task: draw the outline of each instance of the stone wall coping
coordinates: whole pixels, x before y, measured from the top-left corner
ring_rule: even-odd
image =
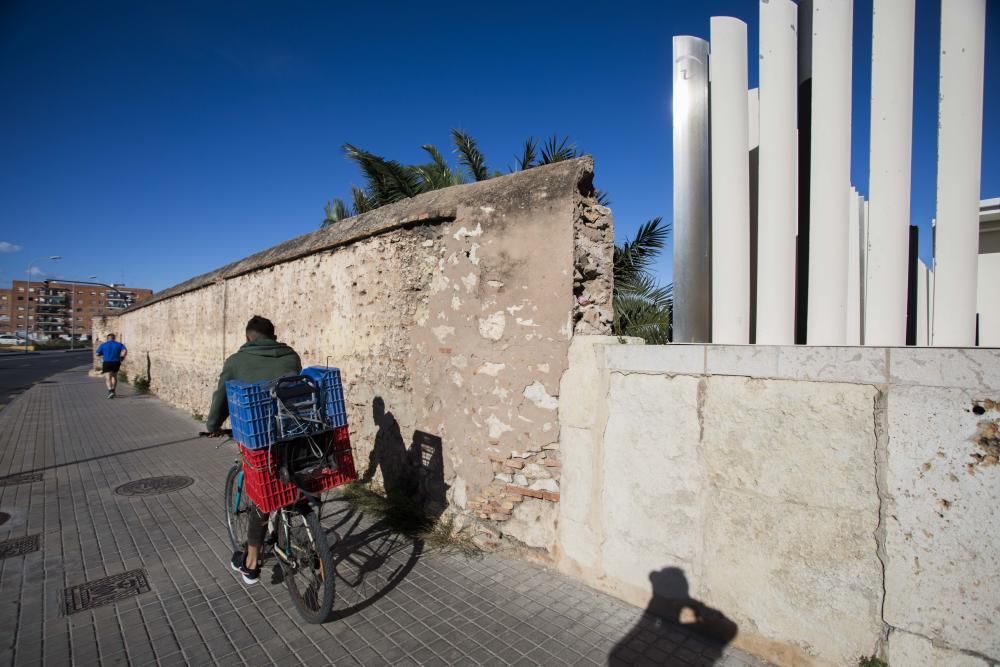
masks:
[[[609,372],[678,375],[729,375],[769,379],[780,379],[882,385],[903,385],[969,388],[985,392],[1000,392],[1000,348],[892,347],[834,346],[677,344],[659,345],[617,345],[610,342],[605,349],[605,364]]]
[[[408,226],[454,221],[457,217],[459,208],[471,201],[480,202],[491,197],[502,198],[515,191],[525,192],[563,189],[589,183],[593,176],[593,160],[589,155],[574,159],[538,167],[483,181],[455,186],[426,193],[375,209],[292,239],[161,291],[118,314],[132,312],[166,299],[203,288],[228,279],[352,243]]]

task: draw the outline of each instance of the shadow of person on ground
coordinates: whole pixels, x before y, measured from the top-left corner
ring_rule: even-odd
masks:
[[[441,437],[418,430],[414,432],[410,446],[406,445],[398,423],[392,412],[386,410],[384,399],[377,395],[372,402],[373,419],[377,430],[367,467],[358,480],[363,483],[372,482],[377,469],[381,472],[383,488],[386,496],[390,501],[415,506],[430,520],[438,519],[447,507],[446,495],[448,487],[444,480],[443,447]]]
[[[337,591],[334,607],[327,621],[335,621],[352,615],[370,606],[394,589],[412,570],[423,552],[423,542],[395,531],[383,520],[374,520],[345,502],[332,501],[324,505],[324,522],[331,537]]]
[[[722,613],[690,597],[688,582],[682,568],[666,567],[650,573],[649,578],[652,586],[653,598],[637,623],[614,647],[608,657],[608,664],[617,667],[639,663],[668,665],[681,664],[714,665],[722,655],[726,646],[737,634],[738,626]]]

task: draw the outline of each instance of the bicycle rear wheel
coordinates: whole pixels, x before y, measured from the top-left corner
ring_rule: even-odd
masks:
[[[246,542],[249,522],[249,513],[253,507],[252,503],[245,491],[243,483],[243,473],[241,464],[236,463],[230,470],[227,476],[225,486],[225,513],[229,538],[234,551],[243,549]]]
[[[327,536],[316,513],[308,509],[297,512],[281,512],[277,534],[277,543],[286,557],[284,561],[284,578],[293,602],[301,617],[309,623],[318,624],[326,621],[332,609],[335,595],[333,559]]]

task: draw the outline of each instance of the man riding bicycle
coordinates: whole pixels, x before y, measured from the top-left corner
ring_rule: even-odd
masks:
[[[292,348],[276,340],[274,326],[270,320],[255,315],[246,325],[246,343],[235,353],[226,359],[212,401],[206,425],[209,436],[216,437],[223,435],[221,428],[229,413],[225,383],[230,380],[257,382],[274,380],[282,376],[298,374],[301,370],[300,357]],[[268,515],[255,507],[249,512],[246,551],[234,551],[231,565],[234,570],[241,573],[245,584],[254,584],[259,580],[260,567],[258,559],[268,524]]]

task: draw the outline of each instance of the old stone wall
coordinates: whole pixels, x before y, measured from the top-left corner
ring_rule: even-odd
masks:
[[[650,347],[598,336],[574,338],[560,393],[562,488],[558,534],[560,569],[636,604],[675,614],[681,622],[693,622],[781,665],[855,665],[859,657],[880,653],[892,666],[985,665],[1000,661],[995,621],[1000,610],[1000,586],[993,570],[1000,557],[1000,465],[1000,350],[905,349],[679,345]]]
[[[422,195],[330,226],[168,289],[117,317],[95,324],[96,336],[115,330],[130,351],[123,368],[130,377],[147,374],[156,395],[203,417],[224,359],[244,342],[244,323],[256,313],[274,321],[279,339],[299,351],[304,364],[341,367],[358,470],[372,472],[390,490],[420,490],[423,502],[438,512],[446,507],[479,522],[480,539],[494,544],[505,539],[547,557],[553,547],[559,494],[558,415],[559,380],[566,368],[569,342],[576,333],[607,333],[611,320],[613,226],[609,210],[593,200],[592,160],[584,158]]]

